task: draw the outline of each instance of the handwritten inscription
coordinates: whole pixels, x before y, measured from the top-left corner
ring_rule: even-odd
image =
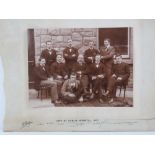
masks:
[[[104,125],[109,125],[107,124],[116,125],[124,124],[133,125],[137,123],[136,121],[120,121],[118,122],[107,120],[92,119],[78,119],[80,120],[76,119],[58,119],[50,122],[41,122],[35,123],[31,121],[26,121],[22,122],[22,129],[25,128],[30,128],[36,126],[46,126],[44,127],[49,126],[54,126],[52,127],[57,126],[63,126],[67,125],[66,126],[75,128],[79,126],[86,126],[93,125],[99,128],[100,128]]]

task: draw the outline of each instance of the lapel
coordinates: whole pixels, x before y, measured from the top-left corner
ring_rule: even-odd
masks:
[[[111,46],[107,47],[109,48],[105,48],[108,50],[105,50],[109,53],[111,49]]]
[[[40,71],[45,73],[46,71],[45,66],[44,69],[41,65],[40,67],[39,65]]]
[[[47,48],[47,54],[48,56],[52,56],[54,52],[54,50],[52,48],[49,53],[49,50]],[[50,53],[51,53],[51,54],[50,55]]]

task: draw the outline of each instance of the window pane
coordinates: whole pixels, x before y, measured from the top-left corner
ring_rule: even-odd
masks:
[[[116,51],[117,52],[121,53],[123,55],[128,55],[129,51],[128,50],[128,28],[99,28],[99,47],[105,46],[104,45],[104,40],[105,38],[109,38],[111,41],[111,45],[115,47]]]

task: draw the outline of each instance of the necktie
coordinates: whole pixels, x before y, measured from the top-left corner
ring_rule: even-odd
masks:
[[[107,46],[106,51],[108,51],[108,47]]]

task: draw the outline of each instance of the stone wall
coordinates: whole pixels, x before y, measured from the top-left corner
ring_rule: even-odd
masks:
[[[57,29],[52,28],[54,29],[34,29],[35,45],[35,58],[36,62],[37,62],[42,50],[45,48],[46,48],[46,41],[47,41],[51,40],[54,44],[54,47],[57,51],[62,52],[63,50],[67,45],[67,41],[70,39],[74,40],[73,41],[73,46],[79,49],[80,48],[84,45],[88,45],[88,43],[91,39],[92,40],[95,42],[95,46],[97,42],[97,29],[93,28],[70,28],[63,29],[65,28],[59,29],[61,28]]]

